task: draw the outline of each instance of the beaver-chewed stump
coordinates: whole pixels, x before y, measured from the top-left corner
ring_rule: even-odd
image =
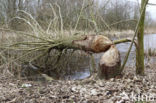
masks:
[[[99,77],[102,79],[106,79],[113,78],[119,75],[121,72],[120,68],[121,64],[120,56],[119,52],[115,46],[116,45],[112,45],[109,49],[109,50],[106,51],[103,55],[100,60],[98,72]]]
[[[86,35],[88,36],[84,36],[84,38],[80,40],[77,40],[73,41],[73,45],[77,46],[78,48],[82,48],[82,50],[91,51],[94,53],[97,53],[104,52],[103,56],[101,58],[99,65],[100,69],[99,67],[98,72],[100,74],[98,74],[100,78],[104,78],[107,79],[112,78],[116,76],[121,73],[120,66],[121,65],[120,56],[119,52],[111,40],[105,36],[101,35]]]

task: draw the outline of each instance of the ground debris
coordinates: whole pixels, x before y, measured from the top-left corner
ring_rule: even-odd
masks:
[[[108,80],[92,80],[95,82],[88,82],[82,83],[79,81],[74,80],[68,81],[70,80],[47,81],[41,82],[36,81],[18,80],[16,78],[4,76],[0,75],[0,103],[23,103],[21,102],[30,103],[53,103],[51,102],[58,103],[76,103],[78,102],[83,103],[87,102],[98,103],[96,102],[103,103],[132,103],[133,98],[131,98],[132,94],[132,92],[134,96],[146,94],[148,95],[153,94],[156,96],[156,80],[155,82],[156,76],[156,70],[154,69],[146,69],[146,76],[142,77],[143,76],[136,76],[134,70],[136,69],[132,68],[126,68],[124,72],[125,72],[121,78],[116,78]],[[24,88],[21,86],[24,84],[31,84],[31,86]],[[154,74],[155,72],[155,75],[150,75],[150,73]]]

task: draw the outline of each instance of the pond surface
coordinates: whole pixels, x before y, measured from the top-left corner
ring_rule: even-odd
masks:
[[[92,68],[91,64],[91,60],[89,60],[90,62],[90,64],[86,64],[81,67],[79,71],[77,71],[74,73],[65,77],[65,79],[71,79],[73,80],[86,78],[86,77],[90,76],[90,68]],[[152,50],[156,49],[156,34],[147,34],[149,35],[145,35],[144,38],[144,47],[146,53],[150,47]],[[123,62],[125,56],[130,45],[130,43],[120,43],[122,44],[118,44],[117,47],[120,52],[121,60]],[[130,54],[129,57],[128,61],[126,65],[129,66],[135,66],[135,47],[133,46]],[[101,57],[103,53],[98,53],[100,54],[94,54],[95,64],[96,64],[96,68],[98,68],[98,64]],[[76,62],[79,63],[79,61]],[[146,59],[145,62],[146,64]]]
[[[143,36],[145,37],[144,40],[145,41],[144,44],[145,51],[147,51],[150,47],[152,50],[156,49],[156,34],[151,34]]]

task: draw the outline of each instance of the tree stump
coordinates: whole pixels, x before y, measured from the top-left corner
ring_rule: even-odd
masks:
[[[120,56],[119,52],[115,46],[116,45],[112,45],[109,50],[106,51],[103,55],[100,60],[98,72],[99,77],[102,79],[106,79],[113,78],[121,73],[121,68],[120,70],[121,63]]]

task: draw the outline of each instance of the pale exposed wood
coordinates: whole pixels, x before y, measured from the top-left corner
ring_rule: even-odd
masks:
[[[106,51],[103,55],[100,60],[99,66],[99,70],[98,73],[101,79],[102,78],[108,79],[116,76],[120,74],[121,72],[120,66],[121,64],[120,56],[119,52],[115,46],[116,45],[112,45],[109,50]]]

